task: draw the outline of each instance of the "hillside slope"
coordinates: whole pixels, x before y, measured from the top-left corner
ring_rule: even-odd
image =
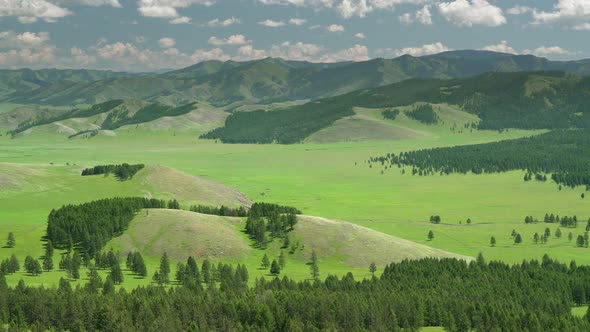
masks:
[[[519,71],[560,70],[579,75],[590,75],[590,60],[556,62],[530,55],[516,55],[483,51],[456,51],[421,57],[403,56],[393,59],[377,59],[361,62],[347,62],[327,64],[292,61],[270,58],[244,62],[233,62],[207,61],[193,66],[162,74],[150,74],[121,76],[117,75],[96,81],[61,80],[31,88],[16,90],[9,95],[0,96],[0,101],[19,103],[32,103],[50,105],[94,104],[113,99],[140,99],[178,105],[198,101],[206,101],[216,106],[228,105],[236,102],[263,103],[292,100],[316,99],[334,96],[357,90],[390,84],[413,78],[438,78],[443,79],[468,77],[492,71],[512,72]]]
[[[495,72],[462,79],[412,79],[402,82],[375,88],[357,91],[343,95],[271,112],[262,111],[233,114],[226,119],[225,127],[213,130],[202,138],[218,139],[228,143],[267,143],[276,142],[286,144],[300,142],[310,135],[333,124],[338,120],[348,116],[354,116],[354,107],[374,108],[378,109],[402,107],[418,103],[442,104],[453,105],[459,111],[464,111],[482,120],[476,123],[478,128],[500,130],[508,128],[530,129],[583,128],[590,126],[590,77],[583,78],[559,72],[516,72],[506,73]]]

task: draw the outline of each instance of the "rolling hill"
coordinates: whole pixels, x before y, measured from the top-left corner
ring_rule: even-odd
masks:
[[[443,104],[452,105],[459,111],[470,113],[479,129],[503,130],[509,128],[530,129],[585,128],[590,124],[590,79],[558,72],[491,72],[472,77],[457,79],[414,79],[375,88],[356,91],[343,95],[271,112],[260,111],[235,113],[228,117],[224,127],[216,129],[201,137],[211,139],[218,139],[228,143],[296,143],[346,117],[355,115],[354,108],[359,107],[379,109],[390,108],[397,108],[418,103]]]
[[[0,96],[0,101],[25,104],[63,105],[94,104],[114,99],[138,99],[176,105],[185,104],[196,101],[206,101],[215,106],[239,105],[245,103],[267,103],[292,100],[316,99],[335,96],[357,90],[390,84],[413,78],[437,78],[444,79],[468,77],[492,71],[512,72],[519,71],[560,70],[581,76],[590,75],[590,60],[557,62],[529,55],[515,55],[483,51],[453,51],[430,56],[416,57],[406,55],[393,59],[377,59],[361,62],[347,62],[328,64],[294,61],[272,58],[243,62],[206,61],[187,68],[161,74],[126,75],[117,73],[84,76],[85,80],[73,79],[68,76],[38,85],[32,85],[26,80],[15,74],[16,80],[10,85],[16,87],[20,81],[25,89],[7,88]]]

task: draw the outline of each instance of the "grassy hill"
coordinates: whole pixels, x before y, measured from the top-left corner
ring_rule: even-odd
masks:
[[[193,103],[178,107],[136,100],[113,100],[103,103],[94,105],[88,108],[65,110],[43,110],[20,108],[10,112],[0,114],[0,119],[6,119],[6,125],[9,133],[14,137],[35,134],[62,134],[72,137],[89,137],[97,134],[116,135],[116,130],[152,132],[170,131],[177,132],[190,132],[198,135],[222,125],[228,113],[204,103]]]
[[[207,258],[215,261],[240,262],[245,261],[251,249],[246,241],[234,226],[242,222],[241,218],[220,217],[179,210],[168,210],[149,209],[141,211],[132,222],[125,234],[112,240],[110,244],[120,250],[124,256],[131,251],[138,251],[145,255],[158,258],[165,252],[174,260],[181,261],[186,259],[189,255],[195,257],[199,262]]]
[[[449,120],[454,121],[453,117],[466,117],[462,113],[469,113],[479,129],[490,129],[499,130],[509,128],[532,129],[548,129],[578,127],[583,128],[590,124],[590,78],[583,78],[558,72],[516,72],[506,73],[494,72],[468,78],[444,80],[440,79],[412,79],[402,82],[371,89],[362,90],[339,96],[271,112],[254,112],[234,114],[227,118],[225,126],[209,133],[203,138],[218,139],[230,143],[295,143],[322,129],[330,126],[336,121],[345,117],[354,115],[353,107],[376,108],[397,108],[424,102],[435,104],[455,105],[455,116],[446,111]]]
[[[51,105],[95,104],[114,99],[139,99],[177,105],[198,101],[206,101],[216,106],[223,106],[238,102],[247,103],[268,103],[280,101],[314,99],[334,96],[357,90],[390,84],[413,78],[437,78],[444,79],[468,77],[492,71],[512,72],[519,71],[560,70],[579,75],[590,75],[590,61],[556,62],[530,55],[515,55],[482,51],[456,51],[421,57],[403,56],[393,59],[377,59],[361,62],[346,62],[330,64],[313,63],[270,58],[244,62],[234,62],[206,61],[187,68],[161,74],[125,75],[116,74],[96,80],[78,80],[65,78],[31,88],[16,90],[9,94],[0,95],[0,101],[18,103],[29,103]]]

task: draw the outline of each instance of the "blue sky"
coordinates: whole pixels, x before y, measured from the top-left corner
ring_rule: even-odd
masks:
[[[270,56],[319,62],[360,61],[378,57],[392,58],[406,53],[417,56],[455,49],[485,49],[509,53],[532,54],[558,60],[590,58],[590,0],[301,0],[0,0],[0,68],[91,68],[136,71],[147,71],[165,68],[179,68],[210,59],[242,61]]]

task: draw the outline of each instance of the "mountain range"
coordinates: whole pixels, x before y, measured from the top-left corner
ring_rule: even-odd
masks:
[[[24,69],[0,71],[0,101],[21,104],[37,104],[59,106],[90,105],[116,99],[134,99],[173,105],[181,105],[198,101],[203,101],[230,110],[244,104],[280,102],[290,100],[312,100],[345,94],[353,91],[387,85],[413,78],[429,78],[448,79],[474,76],[487,72],[549,71],[556,70],[580,76],[590,75],[590,59],[564,62],[528,55],[517,55],[485,51],[467,51],[453,51],[419,57],[406,55],[393,59],[377,59],[361,62],[315,63],[269,58],[244,62],[226,61],[205,61],[189,67],[164,73],[146,73],[142,74],[92,70],[59,70],[55,69],[37,70]]]

